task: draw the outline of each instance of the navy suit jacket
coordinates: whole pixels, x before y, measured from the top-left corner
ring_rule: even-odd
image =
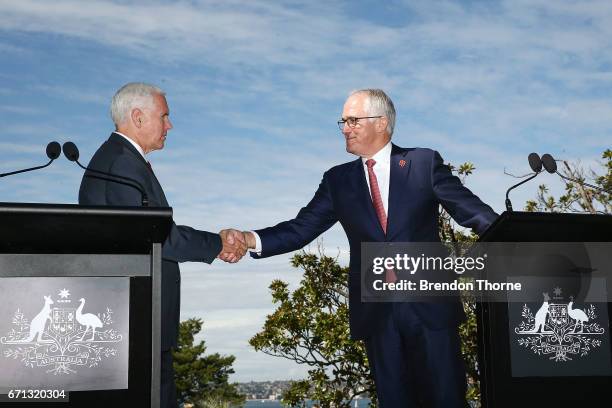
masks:
[[[354,339],[367,338],[394,309],[401,319],[420,322],[433,329],[457,325],[465,317],[460,303],[361,303],[360,275],[361,242],[439,242],[438,224],[439,204],[443,206],[459,224],[481,233],[495,220],[497,214],[464,186],[443,162],[439,154],[431,149],[417,148],[403,148],[393,145],[391,155],[387,234],[383,232],[375,212],[365,177],[365,173],[361,158],[333,167],[325,173],[317,191],[306,207],[302,208],[294,219],[280,223],[273,227],[257,230],[262,242],[262,253],[253,257],[267,257],[300,249],[339,221],[347,236],[350,246],[349,301],[351,335]]]
[[[222,243],[218,234],[197,230],[187,226],[179,226],[173,222],[168,236],[162,247],[162,350],[167,350],[171,347],[175,347],[177,343],[180,314],[180,273],[178,262],[195,261],[211,263],[222,249]],[[96,152],[89,163],[89,168],[131,178],[141,183],[147,193],[150,207],[170,207],[160,184],[142,156],[126,139],[114,132]],[[79,190],[79,204],[86,205],[130,206],[141,207],[141,194],[135,188],[121,184],[88,177],[86,171]]]

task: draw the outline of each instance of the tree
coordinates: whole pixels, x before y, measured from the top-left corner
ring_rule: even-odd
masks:
[[[526,211],[555,212],[579,212],[612,214],[612,150],[606,149],[602,155],[603,162],[599,162],[602,168],[602,175],[593,170],[585,171],[579,163],[570,164],[565,160],[559,172],[566,177],[579,180],[580,183],[572,182],[564,180],[565,192],[557,199],[551,195],[547,186],[543,184],[539,186],[536,200],[528,200],[525,209]],[[583,185],[585,181],[606,191],[598,191]]]
[[[194,336],[201,331],[203,323],[201,319],[192,318],[180,323],[178,345],[173,354],[174,360],[175,379],[179,403],[192,403],[198,406],[210,405],[211,399],[217,401],[223,406],[231,404],[240,405],[244,402],[244,396],[239,395],[234,384],[229,384],[228,380],[230,374],[234,373],[232,366],[235,356],[222,356],[217,353],[205,356],[206,347],[204,341],[194,344]]]
[[[307,399],[318,400],[323,407],[350,407],[350,402],[358,395],[364,393],[375,395],[373,382],[369,374],[363,343],[350,339],[348,320],[348,268],[340,267],[336,259],[322,254],[316,255],[302,252],[293,256],[291,261],[293,268],[304,268],[304,275],[299,287],[293,293],[289,293],[288,284],[280,280],[273,281],[270,286],[273,302],[279,305],[274,313],[268,316],[262,331],[250,339],[249,343],[257,350],[270,355],[282,357],[310,366],[308,379],[294,382],[283,396],[283,402],[293,406],[305,406],[303,401]]]
[[[274,313],[268,316],[263,329],[249,341],[256,350],[270,355],[282,357],[311,367],[307,380],[296,381],[283,396],[283,402],[293,406],[305,406],[304,399],[318,400],[322,407],[350,407],[353,400],[357,395],[366,394],[373,400],[371,406],[376,406],[375,386],[369,372],[366,353],[362,342],[350,340],[348,317],[348,291],[347,280],[348,268],[341,267],[335,258],[324,255],[319,248],[319,256],[301,251],[291,259],[292,267],[304,269],[303,278],[298,289],[291,294],[286,283],[280,280],[274,280],[270,286],[273,302],[278,305]],[[468,299],[463,303],[468,319],[459,329],[462,340],[462,349],[468,370],[468,398],[472,401],[479,401],[478,375],[476,361],[476,332],[475,301]],[[447,213],[443,210],[440,215],[439,226],[441,240],[449,244],[456,254],[460,252],[460,242],[474,241],[478,236],[458,230]],[[457,169],[450,167],[463,180],[476,169],[472,163],[464,163]]]
[[[480,407],[480,388],[478,364],[477,335],[476,302],[473,295],[466,293],[461,293],[461,300],[466,316],[466,321],[459,326],[459,333],[461,341],[461,352],[466,366],[467,386],[466,399],[475,407]],[[479,237],[473,232],[468,233],[458,227],[449,214],[442,207],[439,217],[439,232],[441,242],[446,243],[452,253],[458,256],[462,256],[466,248],[465,243],[475,242]],[[465,185],[465,180],[476,168],[471,162],[465,162],[457,168],[450,164],[451,171],[455,172]],[[459,278],[459,280],[464,280],[464,278]]]

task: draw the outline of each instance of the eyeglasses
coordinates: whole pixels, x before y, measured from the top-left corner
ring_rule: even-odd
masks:
[[[346,124],[351,128],[355,128],[358,123],[359,120],[362,119],[377,118],[381,118],[384,116],[369,116],[365,117],[347,117],[346,119],[342,119],[337,122],[340,130],[342,131],[344,129],[344,125]]]

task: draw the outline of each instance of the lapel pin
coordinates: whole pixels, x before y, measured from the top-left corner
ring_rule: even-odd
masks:
[[[401,166],[402,168],[406,165],[406,161],[402,159],[402,160],[399,161],[400,168]]]

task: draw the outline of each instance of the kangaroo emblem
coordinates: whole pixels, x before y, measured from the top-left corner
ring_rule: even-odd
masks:
[[[50,312],[51,310],[50,306],[54,303],[50,296],[43,296],[45,301],[44,305],[42,309],[31,321],[30,326],[29,336],[20,342],[28,343],[31,342],[36,336],[37,342],[42,343],[49,341],[42,341],[42,335],[43,335],[47,320],[51,320]]]
[[[542,305],[536,313],[534,320],[535,320],[533,329],[528,331],[530,333],[535,333],[539,332],[546,333],[545,328],[546,318],[549,313],[549,303],[550,298],[548,293],[543,293],[544,301]]]

